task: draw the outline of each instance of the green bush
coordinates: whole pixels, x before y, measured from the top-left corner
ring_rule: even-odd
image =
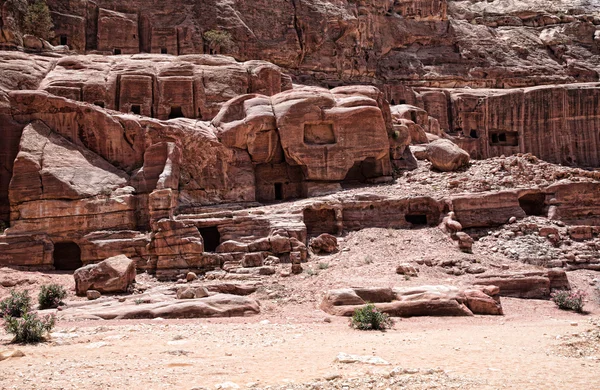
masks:
[[[29,312],[31,308],[31,298],[28,291],[19,292],[15,290],[12,290],[9,297],[5,299],[0,302],[0,317],[21,317],[25,314]]]
[[[7,333],[14,335],[13,342],[20,343],[36,343],[44,341],[46,335],[52,330],[55,325],[55,316],[52,315],[41,318],[35,313],[27,312],[21,318],[9,317],[4,317],[4,326]]]
[[[36,0],[33,4],[29,4],[25,13],[23,23],[23,32],[26,34],[30,34],[42,39],[49,40],[54,36],[53,30],[53,23],[50,14],[50,12],[45,0]]]
[[[572,310],[579,313],[583,312],[584,305],[583,300],[586,294],[582,290],[569,291],[563,290],[559,290],[551,293],[551,298],[560,309],[565,310]]]
[[[38,302],[41,309],[56,308],[61,304],[63,299],[67,296],[67,292],[61,285],[55,284],[48,285],[43,285],[38,296]]]
[[[393,327],[394,324],[392,319],[386,314],[379,311],[373,304],[369,303],[363,307],[355,310],[350,322],[350,327],[361,330],[384,330]]]

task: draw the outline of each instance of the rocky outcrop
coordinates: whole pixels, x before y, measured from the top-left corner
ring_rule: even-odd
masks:
[[[74,275],[76,286],[76,293],[83,296],[89,290],[95,290],[101,293],[127,292],[128,288],[135,280],[136,274],[135,263],[124,255],[108,258],[97,264],[93,264],[80,268],[75,271]]]
[[[357,308],[361,308],[368,302],[374,304],[377,309],[392,316],[406,317],[417,316],[470,316],[477,314],[502,315],[502,309],[498,295],[499,289],[493,286],[479,287],[474,287],[462,290],[455,287],[443,286],[425,286],[421,287],[397,288],[352,288],[327,291],[320,308],[329,314],[341,316],[351,316]]]
[[[217,129],[217,135],[222,143],[227,146],[247,150],[257,172],[257,193],[260,200],[284,199],[310,195],[321,188],[343,180],[354,180],[363,181],[391,175],[389,152],[388,129],[392,127],[389,118],[389,109],[378,90],[371,87],[348,87],[329,90],[305,87],[283,92],[270,98],[259,95],[241,96],[228,102],[212,123]]]

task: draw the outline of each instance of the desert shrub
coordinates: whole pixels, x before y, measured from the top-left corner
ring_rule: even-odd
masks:
[[[61,285],[55,284],[48,285],[43,285],[38,296],[38,302],[41,309],[56,308],[61,304],[63,299],[67,296],[67,292]]]
[[[21,317],[25,314],[29,312],[31,308],[31,298],[28,291],[19,292],[15,290],[12,290],[9,297],[4,299],[0,303],[0,317]]]
[[[54,36],[53,30],[53,23],[50,14],[50,12],[45,0],[37,0],[33,3],[29,4],[25,13],[23,23],[23,33],[30,34],[43,39],[48,40]]]
[[[325,262],[321,262],[320,264],[319,262],[319,269],[324,270],[329,268],[329,263]]]
[[[363,307],[356,309],[350,321],[350,327],[361,330],[384,330],[393,327],[393,320],[386,314],[379,311],[373,304],[369,303]]]
[[[318,276],[318,271],[311,268],[307,268],[306,271],[305,271],[307,275],[312,276]]]
[[[23,314],[22,318],[10,317],[4,317],[4,327],[7,333],[14,335],[13,342],[20,343],[36,343],[44,341],[46,334],[52,330],[55,324],[55,315],[46,316],[41,318],[35,313],[29,312]]]
[[[209,30],[203,33],[203,37],[207,44],[210,49],[217,52],[220,51],[226,51],[230,50],[233,46],[233,41],[232,37],[230,33],[226,31],[216,30]]]
[[[552,301],[562,310],[572,310],[579,313],[583,312],[583,307],[584,305],[583,300],[585,296],[584,292],[580,290],[570,291],[563,290],[559,290],[552,293],[551,296]]]

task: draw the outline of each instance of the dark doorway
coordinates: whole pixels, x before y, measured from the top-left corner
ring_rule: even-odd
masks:
[[[116,55],[121,55],[121,49],[119,49],[115,48],[114,50],[113,48],[113,54]]]
[[[103,101],[97,101],[93,103],[97,106],[103,108],[105,107],[105,105]]]
[[[68,40],[66,35],[61,35],[60,38],[60,45],[67,45]]]
[[[221,237],[218,228],[215,226],[210,227],[200,228],[199,231],[203,239],[204,245],[204,252],[215,252],[217,247],[219,246]]]
[[[470,133],[470,137],[473,138],[478,138],[478,135],[477,130],[471,130]]]
[[[134,114],[139,115],[141,114],[141,106],[139,105],[131,105],[130,111]]]
[[[396,105],[395,101],[393,98],[390,103],[392,105]]]
[[[283,200],[283,184],[281,183],[276,183],[274,184],[275,200]]]
[[[184,117],[184,115],[180,106],[172,106],[171,109],[168,119],[172,119]]]
[[[526,215],[531,216],[543,216],[545,207],[545,195],[542,193],[532,193],[521,196],[519,199],[518,198],[520,207],[522,208]]]
[[[83,266],[81,259],[81,251],[78,245],[73,242],[66,242],[62,243],[54,243],[54,249],[53,256],[54,266],[56,270],[75,270]]]
[[[423,214],[408,214],[406,215],[405,216],[405,220],[413,225],[421,226],[426,225],[427,225],[427,216]]]
[[[168,50],[165,48],[161,48],[161,54],[168,54]]]
[[[406,100],[402,99],[400,99],[399,104],[400,104],[403,105],[401,104],[406,104]]]

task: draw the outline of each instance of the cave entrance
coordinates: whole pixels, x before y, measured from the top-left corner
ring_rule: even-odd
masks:
[[[171,109],[168,119],[172,119],[184,117],[181,106],[172,106]]]
[[[114,49],[113,50],[113,54],[116,55],[121,55],[122,53],[121,49],[116,48]]]
[[[274,187],[275,200],[283,200],[283,183],[276,183],[275,182]]]
[[[519,204],[527,216],[543,216],[545,207],[545,194],[541,193],[532,193],[521,196],[518,200]]]
[[[139,115],[141,114],[141,106],[139,105],[131,105],[130,111],[134,114]]]
[[[54,243],[53,262],[54,266],[56,270],[61,270],[72,271],[82,267],[83,265],[81,258],[81,252],[80,248],[76,243],[72,242],[65,242],[61,243]]]
[[[161,48],[161,54],[168,54],[168,50],[165,48]]]
[[[303,215],[304,222],[307,228],[307,235],[319,235],[323,233],[336,234],[338,229],[336,219],[335,210],[331,209],[313,209],[309,208],[304,210]]]
[[[95,105],[99,107],[103,108],[105,107],[105,103],[102,101],[95,101],[94,104]]]
[[[427,225],[428,221],[427,220],[427,216],[424,214],[406,214],[405,216],[405,220],[413,225],[418,226],[422,226]]]
[[[67,45],[68,41],[67,36],[65,35],[61,35],[60,38],[60,45],[65,46]]]
[[[202,228],[200,228],[199,231],[203,239],[204,245],[204,252],[215,252],[220,243],[221,238],[219,230],[216,226]]]

